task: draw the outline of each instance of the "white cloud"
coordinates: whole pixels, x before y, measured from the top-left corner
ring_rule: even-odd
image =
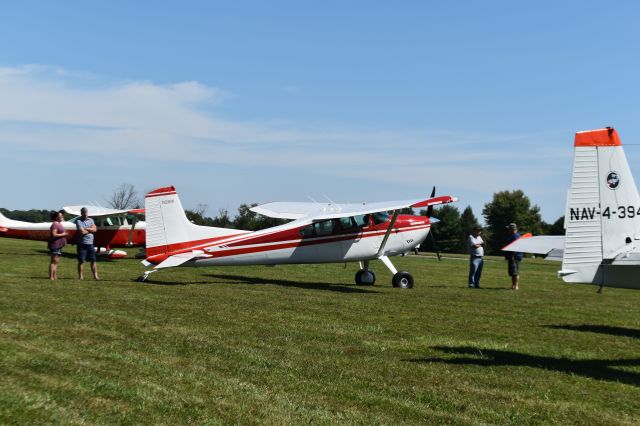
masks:
[[[428,185],[437,180],[452,187],[489,193],[504,188],[504,183],[524,184],[543,162],[548,165],[558,159],[559,168],[566,168],[567,161],[540,150],[538,146],[540,135],[490,135],[418,130],[372,132],[340,128],[320,129],[304,123],[275,124],[222,119],[214,111],[230,95],[223,90],[192,81],[161,85],[146,81],[114,82],[90,73],[80,73],[52,67],[30,66],[0,68],[0,143],[5,147],[14,147],[14,156],[45,156],[52,151],[72,154],[89,153],[97,164],[109,160],[134,166],[141,161],[165,161],[252,166],[280,166],[338,177],[357,178],[372,182],[423,182]],[[566,174],[565,169],[554,173]]]

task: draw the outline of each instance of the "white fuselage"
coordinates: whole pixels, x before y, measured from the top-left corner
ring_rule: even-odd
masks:
[[[206,253],[214,256],[210,258],[200,259],[189,262],[194,266],[270,265],[281,264],[332,263],[361,261],[377,259],[380,255],[390,256],[399,255],[414,249],[427,237],[430,228],[426,226],[415,226],[394,230],[389,237],[383,253],[378,253],[384,236],[383,232],[374,230],[346,236],[343,240],[333,241],[335,237],[321,237],[305,240],[308,244],[302,245],[301,239],[257,244],[250,243],[255,238],[247,238],[247,244],[234,245],[233,247],[218,247]]]

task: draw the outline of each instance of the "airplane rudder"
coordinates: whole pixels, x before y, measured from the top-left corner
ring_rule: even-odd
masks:
[[[176,221],[171,217],[175,215],[176,206],[180,206],[180,201],[174,186],[169,186],[156,189],[146,194],[145,199],[146,239],[147,250],[154,252],[153,248],[161,248],[167,244],[167,238],[166,231],[167,227],[170,223]]]

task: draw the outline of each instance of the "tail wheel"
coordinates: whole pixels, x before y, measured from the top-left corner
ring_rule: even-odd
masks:
[[[395,273],[392,280],[392,284],[394,288],[398,288],[409,289],[413,288],[414,283],[414,279],[410,273],[403,271]]]
[[[356,285],[375,285],[376,277],[373,271],[366,269],[361,269],[356,273],[355,277],[355,281]]]

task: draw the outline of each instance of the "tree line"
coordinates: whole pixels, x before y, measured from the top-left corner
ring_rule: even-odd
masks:
[[[485,224],[483,236],[486,242],[486,254],[498,254],[506,242],[507,234],[504,230],[509,223],[516,223],[520,233],[530,232],[536,235],[564,235],[564,215],[551,224],[542,221],[538,205],[532,205],[528,197],[520,190],[495,192],[492,200],[484,205],[482,212]],[[437,218],[438,222],[432,225],[432,238],[428,238],[422,246],[420,250],[452,253],[467,253],[466,243],[468,235],[474,227],[479,226],[479,222],[470,205],[461,211],[454,205],[448,204],[434,209],[432,217]],[[184,211],[189,220],[198,225],[232,228],[254,231],[284,224],[286,220],[271,218],[254,213],[249,209],[257,204],[241,204],[235,216],[231,217],[227,209],[220,209],[215,217],[206,216],[207,205],[199,204],[196,208]],[[143,202],[132,184],[121,184],[105,201],[111,208],[122,209],[140,208]],[[51,210],[9,210],[0,208],[1,213],[11,219],[32,222],[46,222],[50,220]],[[405,209],[404,213],[413,214],[413,209]],[[427,215],[426,210],[421,210],[420,215]]]

